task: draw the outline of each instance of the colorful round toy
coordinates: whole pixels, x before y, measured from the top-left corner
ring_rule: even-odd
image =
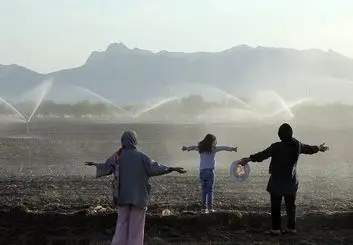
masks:
[[[232,163],[230,167],[230,174],[231,178],[237,181],[241,181],[240,182],[244,181],[249,178],[250,172],[250,166],[251,165],[247,164],[244,166],[243,166],[240,164],[241,160],[237,160]]]

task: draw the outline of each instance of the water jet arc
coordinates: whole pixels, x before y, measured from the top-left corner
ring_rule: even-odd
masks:
[[[284,108],[273,112],[262,116],[265,117],[273,117],[283,112],[287,112],[290,111],[290,117],[294,117],[294,115],[291,109],[302,104],[313,100],[310,98],[303,98],[288,104],[286,102],[286,107]]]
[[[5,99],[2,97],[0,97],[0,101],[2,101],[4,103],[10,108],[17,114],[25,121],[27,121],[27,119],[10,103]]]
[[[115,103],[108,99],[87,88],[82,87],[77,85],[72,85],[75,87],[80,90],[92,95],[97,98],[104,101],[109,104],[110,104],[114,107],[125,113],[125,114],[130,115],[130,114],[127,110],[122,107],[115,104]]]
[[[150,111],[158,108],[159,107],[172,101],[178,100],[181,98],[179,97],[171,97],[160,101],[145,109],[139,112],[134,115],[133,114],[133,118],[135,118],[139,117],[144,114]]]
[[[193,82],[183,82],[179,84],[178,85],[178,89],[180,89],[180,86],[184,86],[188,90],[189,90],[196,87],[197,92],[198,91],[206,91],[203,89],[205,89],[211,92],[215,92],[223,96],[223,98],[227,100],[228,101],[232,100],[239,104],[246,109],[253,111],[256,111],[254,107],[253,107],[249,104],[236,96],[227,92],[220,88],[212,85],[199,83]],[[175,87],[174,89],[172,85],[169,90],[175,90]],[[200,93],[196,92],[195,95],[199,95],[203,93]]]
[[[39,98],[39,99],[36,104],[31,114],[26,121],[27,121],[28,125],[32,119],[35,114],[39,108],[47,94],[51,88],[53,84],[53,81],[51,80],[45,82],[39,86],[44,89]]]

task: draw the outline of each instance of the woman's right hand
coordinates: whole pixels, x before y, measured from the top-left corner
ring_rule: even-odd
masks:
[[[86,161],[85,164],[87,166],[94,166],[97,165],[93,162]]]
[[[250,162],[251,161],[249,157],[245,158],[242,158],[239,163],[240,165],[244,166]]]
[[[182,146],[182,151],[186,151],[187,149],[187,147],[186,146]]]

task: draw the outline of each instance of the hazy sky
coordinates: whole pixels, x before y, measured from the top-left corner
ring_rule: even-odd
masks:
[[[162,50],[192,52],[197,51],[220,51],[241,44],[304,49],[308,48],[333,49],[347,56],[353,57],[353,0],[347,0],[193,0],[0,0],[0,64],[19,64],[40,72],[48,72],[82,65],[93,50],[104,50],[111,42],[123,42],[129,47],[137,47],[154,51]]]

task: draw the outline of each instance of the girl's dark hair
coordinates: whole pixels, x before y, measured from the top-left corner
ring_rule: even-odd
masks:
[[[216,140],[216,138],[215,136],[211,134],[207,134],[202,141],[199,142],[198,147],[199,153],[203,153],[206,152],[211,153],[212,151],[213,144]]]

